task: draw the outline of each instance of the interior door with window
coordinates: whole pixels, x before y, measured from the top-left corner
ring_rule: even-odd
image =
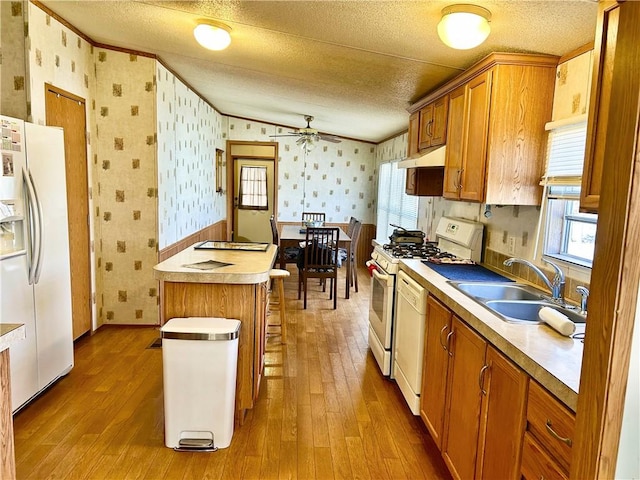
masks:
[[[236,158],[234,162],[234,216],[233,240],[241,242],[261,242],[270,243],[272,239],[270,223],[270,217],[274,212],[275,188],[274,161],[270,160]]]

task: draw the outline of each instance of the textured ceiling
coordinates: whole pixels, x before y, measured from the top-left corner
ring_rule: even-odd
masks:
[[[223,114],[249,118],[280,125],[304,127],[304,113],[316,117],[311,126],[327,133],[374,142],[378,142],[407,129],[408,121],[407,106],[493,51],[528,52],[562,55],[594,40],[597,5],[593,0],[522,1],[475,1],[492,12],[491,34],[483,45],[467,51],[456,51],[444,45],[437,37],[436,28],[442,8],[456,2],[448,1],[194,1],[92,1],[43,0],[44,5],[96,42],[155,54]],[[232,44],[227,50],[219,52],[206,51],[195,42],[192,31],[199,18],[223,21],[232,28]]]

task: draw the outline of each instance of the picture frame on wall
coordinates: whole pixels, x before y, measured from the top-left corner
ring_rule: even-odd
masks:
[[[222,193],[223,189],[222,184],[222,179],[223,157],[224,151],[220,149],[216,149],[215,158],[215,166],[216,170],[215,173],[216,193]]]

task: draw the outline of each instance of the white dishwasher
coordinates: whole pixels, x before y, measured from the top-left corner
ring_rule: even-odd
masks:
[[[426,308],[427,290],[421,286],[401,270],[397,277],[396,314],[395,323],[393,375],[413,414],[419,416],[425,329],[426,321]]]

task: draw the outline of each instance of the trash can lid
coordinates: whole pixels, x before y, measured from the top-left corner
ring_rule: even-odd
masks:
[[[240,329],[241,322],[235,319],[231,319],[210,317],[187,317],[185,318],[173,318],[160,328],[162,338],[173,339],[202,340],[218,341],[221,340],[232,340],[238,338]]]

